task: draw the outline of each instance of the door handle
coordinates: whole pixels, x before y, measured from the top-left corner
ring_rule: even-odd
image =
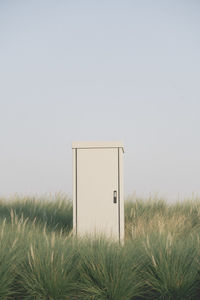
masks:
[[[116,189],[113,193],[113,203],[117,203],[117,192]]]

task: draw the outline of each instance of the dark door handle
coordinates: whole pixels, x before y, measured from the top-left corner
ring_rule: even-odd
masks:
[[[113,193],[113,203],[117,203],[117,192],[116,189]]]

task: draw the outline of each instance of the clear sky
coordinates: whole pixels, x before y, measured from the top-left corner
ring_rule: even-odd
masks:
[[[36,0],[32,1],[0,0],[0,196],[8,196],[14,193],[27,194],[54,193],[60,191],[72,194],[72,156],[71,145],[72,141],[108,141],[123,140],[125,149],[125,196],[133,192],[143,196],[156,193],[171,200],[181,197],[190,196],[194,193],[200,194],[200,8],[200,0],[145,0],[102,1],[60,0]]]

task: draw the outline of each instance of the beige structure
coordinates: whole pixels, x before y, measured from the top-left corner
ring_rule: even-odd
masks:
[[[81,235],[102,234],[123,241],[124,235],[124,209],[123,186],[123,146],[121,142],[76,142],[72,144],[73,154],[73,227],[76,234]]]

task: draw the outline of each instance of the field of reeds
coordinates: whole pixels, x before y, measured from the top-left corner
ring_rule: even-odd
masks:
[[[13,197],[13,199],[0,199],[0,299],[10,299],[21,300],[25,299],[56,300],[76,300],[80,299],[91,300],[109,300],[180,299],[200,299],[200,198],[169,204],[161,199],[146,199],[128,198],[125,204],[125,242],[123,246],[100,237],[89,239],[76,240],[72,236],[72,202],[64,195],[59,194],[51,197]]]

